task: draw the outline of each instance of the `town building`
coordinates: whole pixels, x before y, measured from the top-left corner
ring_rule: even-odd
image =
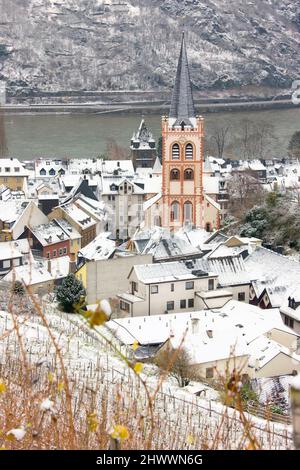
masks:
[[[138,167],[145,168],[152,168],[154,165],[157,156],[155,140],[153,137],[153,135],[146,125],[145,121],[146,120],[142,119],[138,131],[134,133],[132,138],[130,147],[131,151],[131,156],[133,163],[134,169],[137,169]]]
[[[25,200],[10,199],[6,201],[0,201],[0,241],[5,241],[16,240],[22,236],[27,226],[33,227],[42,224],[48,224],[48,218],[41,211],[34,202],[30,202]]]
[[[100,259],[92,260],[85,259],[83,264],[79,266],[75,274],[78,279],[82,282],[86,290],[86,300],[88,304],[94,304],[103,299],[107,299],[111,301],[113,309],[118,311],[119,302],[117,296],[128,289],[128,275],[134,266],[147,263],[152,263],[153,260],[151,255],[136,255],[132,253],[116,253],[112,258],[106,259],[104,252],[100,254]]]
[[[62,228],[55,220],[54,220],[47,223],[33,227],[27,227],[24,235],[29,239],[32,250],[35,256],[51,259],[61,257],[69,256],[70,252],[70,238],[69,233]]]
[[[23,191],[27,180],[29,176],[29,171],[25,169],[21,163],[15,158],[2,158],[0,161],[0,185],[4,185],[8,188],[13,191]]]
[[[48,216],[50,220],[57,219],[57,220],[62,219],[69,223],[80,234],[81,240],[81,247],[88,245],[96,236],[97,221],[90,215],[76,205],[75,202],[71,202],[54,208]]]
[[[169,117],[163,116],[162,122],[162,195],[159,201],[162,226],[174,230],[179,228],[186,224],[191,224],[198,228],[204,228],[209,232],[219,228],[220,224],[220,206],[216,201],[204,193],[203,182],[204,142],[204,119],[196,115],[195,111],[184,35],[183,34],[175,84],[173,93]],[[153,214],[151,226],[155,224]],[[152,206],[150,205],[147,210],[151,212]]]
[[[10,270],[14,268],[22,265],[33,260],[29,243],[28,239],[20,239],[20,240],[4,242],[0,242],[0,278],[6,275]]]
[[[246,379],[292,375],[300,371],[300,359],[298,343],[299,335],[283,324],[278,309],[272,309],[269,315],[265,315],[260,308],[233,300],[229,300],[223,307],[193,312],[178,312],[167,315],[145,316],[133,318],[119,318],[107,323],[108,327],[118,339],[122,345],[131,346],[135,343],[139,345],[135,351],[136,359],[141,360],[152,359],[167,350],[174,351],[179,348],[187,352],[191,367],[200,380],[210,381],[219,380],[235,369]]]
[[[144,219],[143,207],[144,197],[144,190],[143,185],[136,183],[133,179],[116,175],[117,176],[102,176],[102,190],[101,197],[107,210],[108,218],[105,230],[112,233],[112,237],[117,240],[128,240],[136,231],[140,226]]]
[[[228,290],[222,289],[218,289],[218,276],[212,272],[203,271],[201,260],[194,259],[194,260],[150,264],[134,266],[128,275],[129,289],[125,292],[118,296],[120,300],[120,312],[124,315],[130,316],[159,315],[171,313],[175,311],[182,312],[208,308],[217,308],[223,306],[228,300],[232,299],[232,293]]]

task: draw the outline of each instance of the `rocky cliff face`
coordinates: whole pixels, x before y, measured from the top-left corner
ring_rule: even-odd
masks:
[[[300,78],[300,8],[295,0],[210,0],[0,0],[0,79],[7,81],[10,91],[106,90],[150,90],[169,89],[173,84],[177,61],[182,28],[188,31],[187,37],[192,80],[196,89],[231,89],[241,86],[290,87],[292,79]]]

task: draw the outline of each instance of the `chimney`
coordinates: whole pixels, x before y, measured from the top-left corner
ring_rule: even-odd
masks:
[[[77,268],[76,259],[76,257],[74,253],[70,253],[69,255],[70,259],[69,268],[69,274],[74,274]]]

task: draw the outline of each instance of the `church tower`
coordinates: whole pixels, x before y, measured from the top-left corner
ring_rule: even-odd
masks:
[[[203,208],[204,204],[203,189],[204,133],[204,119],[195,114],[191,82],[184,34],[183,33],[180,54],[169,116],[162,117],[162,159],[163,163],[162,176],[162,225],[172,230],[189,223],[197,227],[205,227]]]

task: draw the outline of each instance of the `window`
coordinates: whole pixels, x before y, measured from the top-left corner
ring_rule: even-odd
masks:
[[[63,249],[61,247],[59,250],[59,254],[61,257],[63,253]]]
[[[53,250],[53,257],[56,257],[57,255],[57,251],[55,250]]]
[[[194,178],[194,173],[192,169],[186,169],[184,172],[184,180],[193,180]]]
[[[40,175],[43,176],[47,175],[46,174],[46,170],[45,169],[41,169],[40,171]]]
[[[126,312],[129,313],[130,313],[130,305],[127,303],[121,300],[120,303],[120,308],[121,310]]]
[[[16,172],[20,172],[20,168],[19,167],[15,167],[14,170]]]
[[[209,279],[208,282],[208,290],[210,291],[214,290],[214,279]]]
[[[176,181],[180,180],[180,173],[178,169],[172,169],[170,173],[170,180],[172,181]]]
[[[174,292],[174,283],[171,283],[171,292]]]
[[[152,286],[151,287],[151,294],[158,294],[158,285],[154,285]]]
[[[20,266],[21,262],[20,264],[20,260],[21,259],[17,258],[13,260],[13,265],[14,267],[19,266]]]
[[[185,309],[186,307],[186,300],[184,299],[185,300],[180,300],[180,307],[181,309]]]
[[[67,254],[67,249],[65,246],[63,249],[63,253],[66,254]]]
[[[177,202],[173,202],[171,206],[171,212],[170,216],[171,222],[178,221],[179,221],[180,217],[180,206],[178,202],[176,201]]]
[[[180,156],[180,149],[178,144],[174,144],[172,147],[172,159],[175,160],[179,160]]]
[[[50,252],[47,252],[46,256],[49,260],[50,258]]]
[[[194,282],[192,281],[187,281],[185,284],[186,291],[187,290],[193,290],[194,288]]]
[[[212,231],[211,228],[211,224],[210,223],[206,223],[206,230],[207,232],[211,232]]]
[[[185,159],[188,160],[192,160],[193,158],[193,145],[191,144],[187,144],[185,148]]]
[[[285,315],[284,320],[285,325],[291,328],[294,328],[294,319],[290,318],[292,317],[286,316]]]
[[[53,176],[57,173],[56,172],[52,167],[49,172],[50,177],[51,176]]]
[[[214,369],[212,368],[206,368],[206,378],[209,379],[213,378],[214,376]]]
[[[194,308],[194,299],[188,299],[188,308]]]
[[[185,223],[190,222],[192,222],[193,214],[193,207],[191,202],[186,202],[184,205],[184,221]]]
[[[8,173],[10,172],[10,168],[9,167],[5,167],[5,172]]]
[[[138,284],[136,282],[132,282],[132,290],[133,294],[134,292],[138,292]]]
[[[4,269],[5,268],[10,268],[11,266],[11,261],[9,260],[4,260],[2,265]]]
[[[245,293],[243,292],[239,292],[238,295],[238,301],[242,301],[241,302],[245,301]]]
[[[167,311],[171,311],[174,310],[174,301],[168,301],[167,304]]]

